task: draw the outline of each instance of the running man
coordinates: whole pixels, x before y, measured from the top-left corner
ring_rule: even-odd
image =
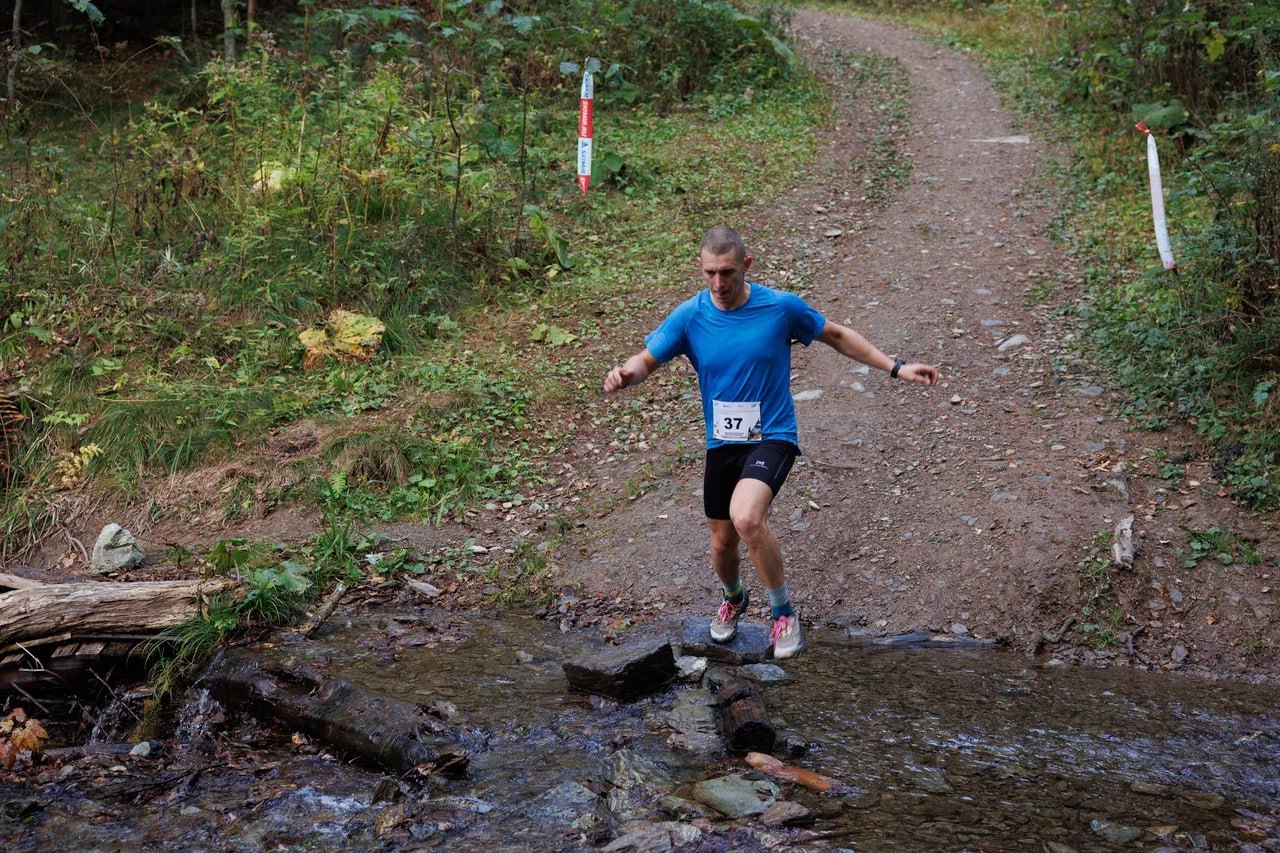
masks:
[[[781,548],[768,523],[770,507],[800,451],[790,384],[792,340],[808,345],[816,339],[858,362],[886,371],[890,377],[932,386],[939,379],[937,370],[929,365],[890,358],[852,329],[826,319],[800,297],[746,280],[752,262],[739,233],[722,225],[708,231],[700,247],[699,267],[708,287],[678,306],[645,340],[645,347],[606,374],[602,388],[607,395],[643,381],[663,364],[684,354],[698,374],[706,431],[707,452],[704,473],[704,508],[710,532],[712,567],[723,587],[723,600],[710,625],[711,639],[726,644],[736,636],[739,621],[749,604],[749,596],[741,581],[739,543],[744,541],[759,578],[767,590],[774,624],[771,634],[774,658],[792,658],[806,649],[803,626],[789,598],[784,576]]]

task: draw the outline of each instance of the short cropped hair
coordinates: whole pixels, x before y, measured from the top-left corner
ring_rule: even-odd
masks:
[[[723,255],[733,251],[736,258],[740,260],[746,257],[746,250],[744,242],[740,234],[735,230],[727,226],[717,226],[708,230],[701,244],[700,251],[713,255]]]

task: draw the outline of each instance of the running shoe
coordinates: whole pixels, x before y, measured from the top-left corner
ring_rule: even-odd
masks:
[[[710,623],[710,631],[711,639],[717,643],[727,643],[733,640],[737,633],[739,620],[746,611],[749,603],[749,595],[744,589],[742,602],[735,604],[727,599],[723,600],[717,613]]]
[[[779,617],[774,624],[771,636],[773,647],[773,658],[780,659],[794,657],[807,649],[803,626],[797,613],[792,615]]]

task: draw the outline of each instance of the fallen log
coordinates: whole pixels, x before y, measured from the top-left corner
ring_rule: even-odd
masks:
[[[209,598],[215,595],[229,593],[241,585],[239,581],[227,578],[206,580],[116,583],[92,582],[42,585],[0,594],[0,646],[69,631],[78,634],[158,631],[176,626],[200,614]]]
[[[43,582],[15,574],[0,572],[0,589],[11,589],[9,590],[36,588],[44,585]]]
[[[339,753],[364,760],[377,766],[400,772],[416,769],[450,775],[462,774],[469,762],[465,751],[456,744],[458,732],[426,714],[418,705],[367,691],[346,680],[321,675],[303,663],[290,660],[266,660],[249,648],[224,649],[198,680],[198,685],[208,688],[211,694],[230,708],[246,710],[253,715],[319,739]]]
[[[767,715],[762,698],[754,685],[744,680],[734,679],[724,683],[716,697],[721,715],[722,732],[730,750],[737,752],[771,752],[776,740],[776,732]]]

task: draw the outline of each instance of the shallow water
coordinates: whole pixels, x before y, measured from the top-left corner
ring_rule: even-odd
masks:
[[[767,828],[758,817],[690,822],[684,849],[1055,850],[1249,849],[1244,843],[1272,843],[1245,811],[1270,812],[1280,795],[1280,692],[1273,687],[1209,683],[1133,671],[1048,668],[1002,652],[870,647],[815,632],[808,655],[786,663],[784,680],[760,685],[770,716],[796,751],[782,760],[835,779],[846,787],[837,797],[779,783],[782,797],[802,803],[814,812],[810,827]],[[154,766],[152,786],[106,768],[93,780],[71,775],[64,784],[0,785],[0,797],[11,804],[0,818],[0,847],[16,850],[117,850],[143,845],[172,849],[398,849],[439,846],[459,850],[591,850],[632,829],[672,819],[658,810],[655,787],[621,790],[612,766],[623,756],[648,758],[673,786],[749,769],[739,756],[678,754],[667,747],[667,713],[688,684],[624,705],[567,691],[560,664],[596,643],[532,618],[421,620],[374,612],[289,651],[373,691],[433,705],[463,729],[472,764],[460,780],[429,779],[398,802],[373,801],[379,774],[290,743],[288,735],[246,720],[227,729],[210,744],[190,729]]]

